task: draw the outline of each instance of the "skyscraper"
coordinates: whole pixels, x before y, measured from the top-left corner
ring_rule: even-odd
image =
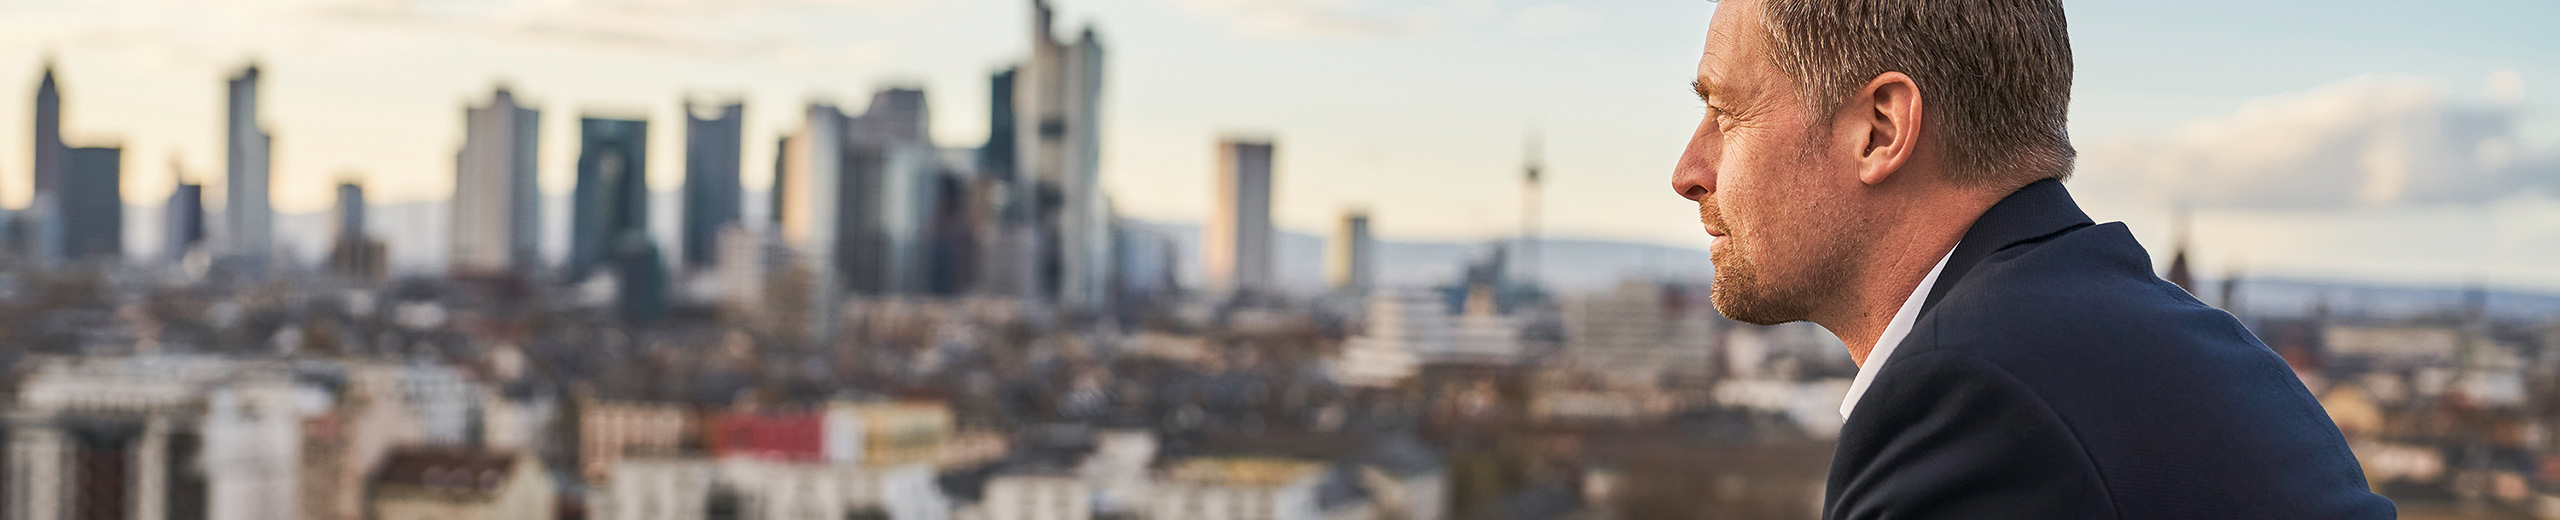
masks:
[[[343,182],[336,188],[337,200],[335,211],[338,218],[336,226],[338,240],[362,240],[367,236],[366,225],[367,203],[362,185],[352,182]]]
[[[338,185],[336,211],[338,219],[336,236],[327,260],[330,271],[339,275],[362,279],[377,279],[385,274],[386,261],[385,246],[369,237],[366,224],[367,204],[362,186],[352,182],[345,182]]]
[[[52,218],[60,258],[66,260],[109,261],[121,258],[123,243],[123,207],[120,195],[122,149],[117,147],[83,147],[68,149],[66,173],[57,187],[56,217]]]
[[[647,239],[646,139],[647,125],[646,121],[596,118],[582,118],[581,123],[581,144],[572,203],[572,221],[569,257],[563,270],[570,280],[585,279],[594,267],[607,261],[625,241],[624,235],[631,234]]]
[[[1203,265],[1210,291],[1236,297],[1262,296],[1272,290],[1274,250],[1272,210],[1273,160],[1274,145],[1268,140],[1231,139],[1219,143],[1220,170],[1216,180],[1213,208],[1209,224],[1203,231]]]
[[[1094,30],[1086,27],[1074,42],[1060,41],[1053,32],[1054,13],[1045,0],[1033,0],[1032,59],[1021,68],[1014,85],[1016,162],[1037,188],[1028,189],[1044,237],[1037,249],[1039,279],[1043,292],[1054,295],[1063,306],[1097,308],[1106,304],[1111,256],[1109,202],[1099,183],[1100,120],[1104,51]]]
[[[186,182],[180,178],[163,208],[164,218],[164,241],[162,252],[166,259],[173,262],[182,260],[204,240],[206,235],[205,218],[202,196],[202,185]]]
[[[33,193],[28,207],[19,219],[25,223],[18,227],[32,236],[16,237],[31,256],[48,261],[59,259],[63,251],[61,223],[59,216],[59,194],[68,164],[69,151],[61,137],[60,98],[52,64],[47,61],[36,96],[33,154]]]
[[[1371,232],[1370,213],[1365,209],[1354,209],[1345,212],[1334,237],[1334,242],[1329,251],[1329,276],[1335,289],[1347,295],[1362,295],[1372,288],[1375,282],[1375,266],[1376,242]]]
[[[526,272],[538,266],[540,217],[536,167],[539,111],[521,106],[508,89],[498,88],[487,104],[465,109],[465,139],[457,158],[456,189],[451,203],[453,216],[451,269],[458,273]]]
[[[1020,84],[1020,68],[1001,70],[990,79],[990,133],[980,152],[978,166],[987,185],[990,218],[981,237],[982,261],[975,283],[976,292],[986,295],[1030,299],[1040,294],[1037,265],[1040,261],[1036,186],[1018,160],[1023,150],[1017,106],[1017,91]]]
[[[773,190],[775,194],[774,216],[784,240],[802,255],[803,264],[812,275],[808,338],[814,347],[833,344],[843,283],[835,267],[840,223],[843,155],[840,150],[849,120],[833,105],[813,104],[806,109],[805,123],[799,130],[783,140]]]
[[[253,275],[265,273],[272,245],[272,209],[269,202],[269,164],[271,137],[260,124],[257,105],[259,70],[253,63],[229,80],[227,102],[227,128],[225,233],[222,237],[223,264]]]
[[[707,268],[715,262],[718,254],[718,236],[723,228],[739,222],[743,195],[740,179],[742,139],[743,104],[733,103],[720,107],[714,116],[705,119],[703,109],[687,102],[686,161],[683,197],[682,232],[683,263],[688,267]]]
[[[843,146],[843,220],[838,251],[840,266],[845,272],[848,291],[859,294],[908,294],[921,292],[927,287],[929,250],[925,234],[936,202],[935,181],[943,171],[941,153],[931,144],[927,98],[922,89],[892,88],[876,92],[864,115],[851,119]]]

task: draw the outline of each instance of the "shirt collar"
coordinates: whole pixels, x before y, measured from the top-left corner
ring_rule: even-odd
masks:
[[[1953,254],[1952,247],[1915,288],[1895,314],[1870,351],[1848,389],[1839,411],[1843,420],[1850,416],[1861,397],[1884,366],[1891,355],[1910,332],[1932,289]]]

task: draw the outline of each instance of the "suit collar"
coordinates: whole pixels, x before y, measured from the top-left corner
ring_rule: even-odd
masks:
[[[2019,244],[2044,240],[2060,233],[2091,225],[2092,221],[2078,206],[2059,180],[2044,179],[2020,188],[1984,212],[1973,224],[1946,260],[1946,264],[1924,303],[1920,313],[1926,314],[1975,267],[1997,252]]]

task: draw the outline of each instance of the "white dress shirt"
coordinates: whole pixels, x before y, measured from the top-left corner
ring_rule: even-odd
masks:
[[[1843,419],[1848,418],[1862,396],[1896,349],[1909,333],[1926,299],[1953,252],[1952,247],[1906,299],[1869,352],[1849,388],[1839,410]]]

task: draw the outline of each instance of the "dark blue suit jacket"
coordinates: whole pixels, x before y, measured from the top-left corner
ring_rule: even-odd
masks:
[[[2058,181],[2045,180],[2022,188],[1982,214],[1952,253],[1910,332],[1871,383],[1842,428],[1827,484],[1826,519],[2017,518],[2219,519],[2224,518],[2384,519],[2396,516],[2393,504],[2372,492],[2338,429],[2283,361],[2233,318],[2153,275],[2148,255],[2121,223],[2093,224]]]

